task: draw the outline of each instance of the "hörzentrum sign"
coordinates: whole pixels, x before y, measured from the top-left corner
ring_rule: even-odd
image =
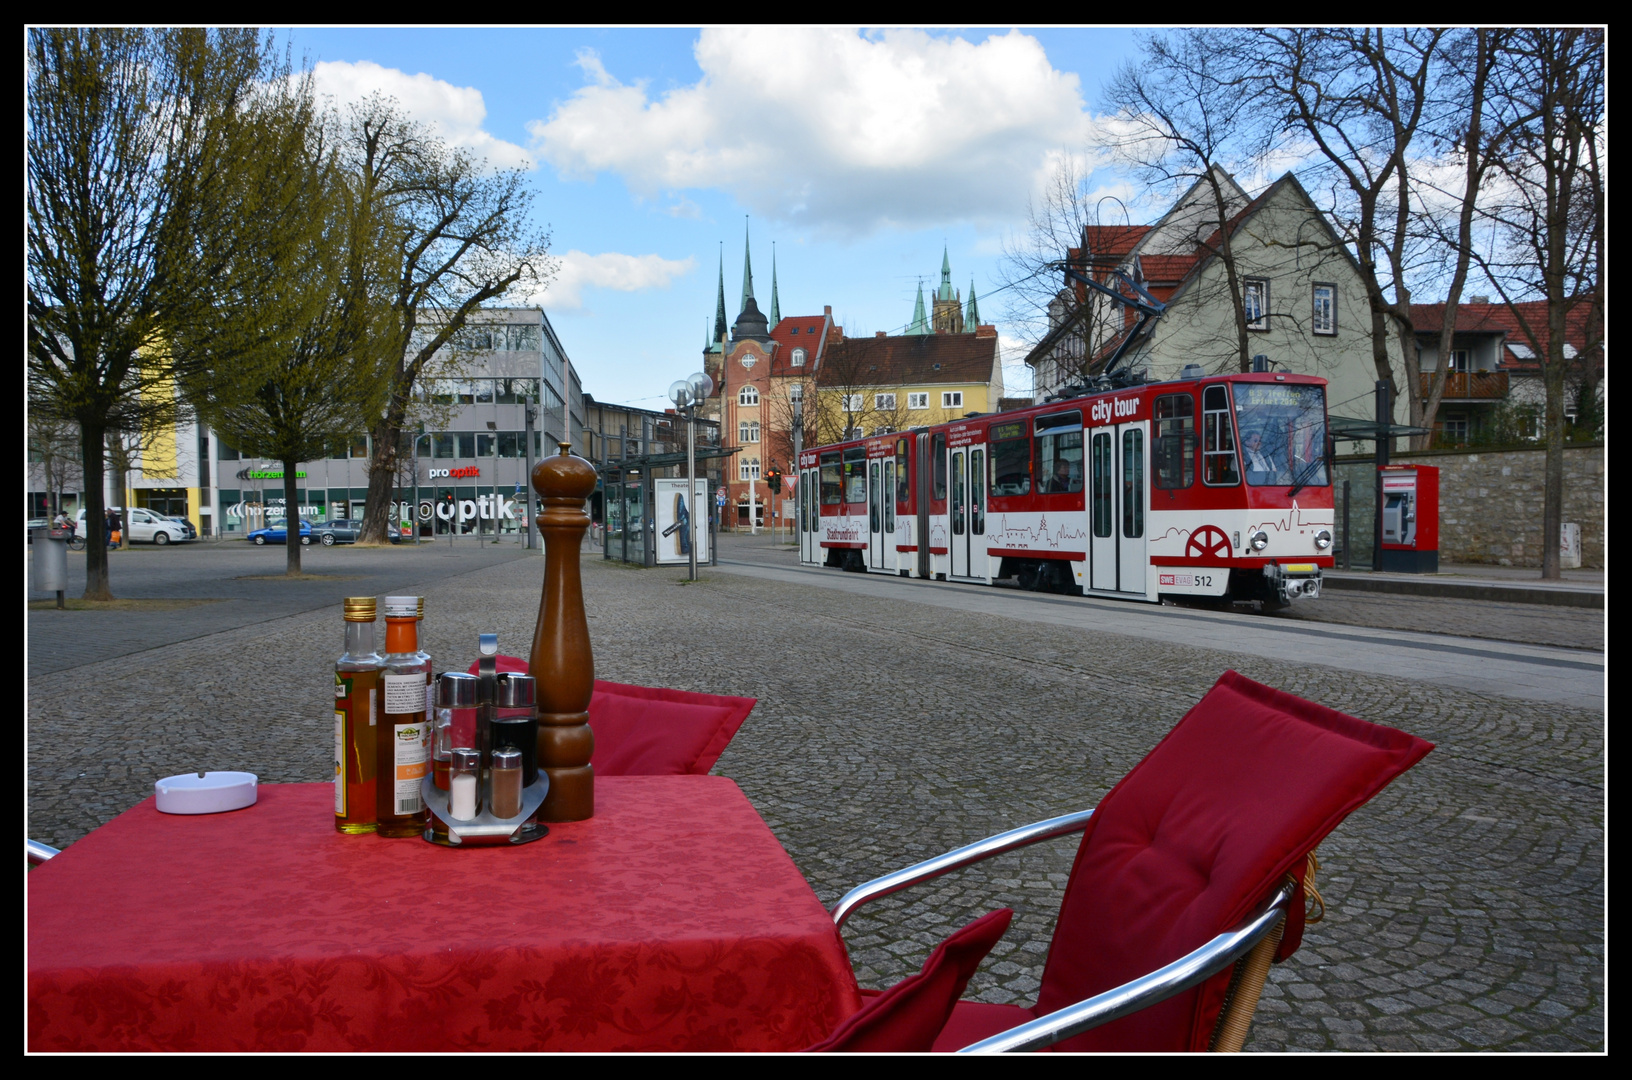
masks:
[[[285,475],[284,470],[259,470],[246,468],[238,471],[235,476],[239,479],[283,479]],[[306,478],[307,472],[298,469],[295,474],[296,478]]]

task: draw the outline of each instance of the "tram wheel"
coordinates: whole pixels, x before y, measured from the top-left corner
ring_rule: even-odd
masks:
[[[848,554],[843,569],[848,572],[866,573],[866,566],[860,552],[852,550]]]
[[[1016,571],[1016,579],[1019,587],[1027,591],[1037,591],[1041,580],[1041,563],[1028,561],[1020,564]]]

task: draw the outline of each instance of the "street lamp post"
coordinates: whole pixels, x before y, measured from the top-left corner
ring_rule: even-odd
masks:
[[[789,394],[793,412],[793,460],[795,483],[795,514],[803,516],[805,512],[803,501],[807,494],[800,480],[802,473],[802,386],[796,384],[790,388]]]
[[[683,410],[687,421],[687,474],[688,485],[687,504],[690,508],[685,526],[690,532],[688,539],[690,580],[697,581],[697,531],[695,525],[698,509],[695,488],[695,409],[712,394],[713,382],[710,376],[703,372],[697,372],[685,380],[678,380],[669,387],[669,396],[679,409]]]

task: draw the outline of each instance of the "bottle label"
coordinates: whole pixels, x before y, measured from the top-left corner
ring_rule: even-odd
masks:
[[[335,815],[344,817],[346,813],[346,786],[344,773],[346,713],[336,708],[335,715]]]
[[[384,711],[388,714],[414,713],[423,718],[425,703],[425,686],[424,675],[416,673],[407,675],[385,674],[382,679],[383,687]]]
[[[422,720],[412,723],[392,725],[392,731],[396,814],[407,815],[420,813],[424,808],[421,792],[421,780],[428,774],[428,726]]]

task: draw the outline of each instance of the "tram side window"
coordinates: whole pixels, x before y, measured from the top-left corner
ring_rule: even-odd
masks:
[[[834,451],[820,455],[820,478],[821,500],[823,505],[835,506],[841,503],[842,489],[840,452]]]
[[[865,448],[858,446],[843,451],[843,498],[845,503],[860,504],[867,502],[866,457]]]
[[[936,501],[945,500],[947,492],[947,457],[946,448],[947,442],[945,434],[936,434],[931,438],[931,452],[934,463],[932,473],[932,499]]]
[[[1040,418],[1035,421],[1035,461],[1033,473],[1042,492],[1051,494],[1082,492],[1084,484],[1082,421],[1080,411]]]
[[[1030,469],[1031,463],[1031,447],[1024,421],[994,425],[990,430],[991,444],[990,495],[994,497],[1021,496],[1030,494],[1032,485]]]
[[[1124,431],[1122,445],[1123,485],[1122,532],[1124,537],[1136,539],[1144,535],[1143,511],[1144,507],[1144,472],[1143,433],[1136,429]]]
[[[1155,401],[1152,443],[1153,487],[1160,489],[1188,488],[1194,483],[1196,438],[1194,410],[1195,403],[1192,394],[1160,395]]]
[[[1204,444],[1204,478],[1208,485],[1237,485],[1240,479],[1230,415],[1228,392],[1224,384],[1205,387],[1203,402]]]
[[[908,440],[903,437],[896,442],[896,479],[895,500],[905,510],[911,499]]]

